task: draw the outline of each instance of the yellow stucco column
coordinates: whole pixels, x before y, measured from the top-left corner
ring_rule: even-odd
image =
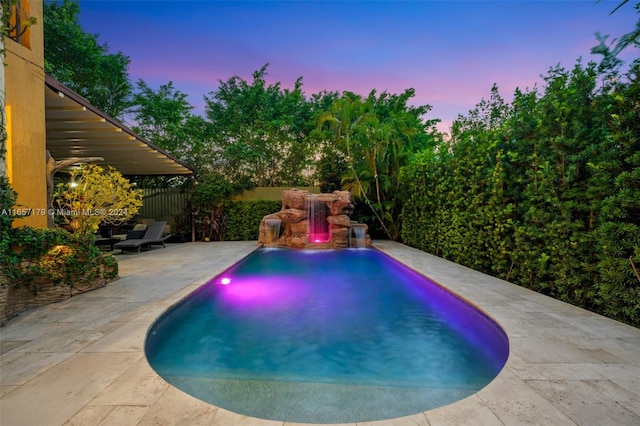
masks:
[[[21,43],[5,38],[6,52],[5,83],[8,126],[10,131],[7,147],[8,176],[13,187],[18,194],[18,208],[30,210],[32,215],[14,221],[14,226],[47,227],[46,208],[46,141],[44,63],[44,51],[42,1],[32,0],[21,0],[22,8],[31,16],[36,18],[37,24],[30,27],[28,37],[24,37]]]

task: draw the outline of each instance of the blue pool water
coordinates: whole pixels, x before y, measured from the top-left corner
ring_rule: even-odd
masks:
[[[314,423],[341,423],[392,418],[412,414],[456,401],[476,392],[490,382],[502,368],[508,356],[508,340],[498,325],[479,311],[421,275],[374,249],[313,250],[259,249],[200,288],[160,317],[148,332],[145,351],[151,366],[170,383],[195,397],[238,413],[274,420]]]

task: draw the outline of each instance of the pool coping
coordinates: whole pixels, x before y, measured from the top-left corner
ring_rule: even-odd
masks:
[[[170,306],[256,248],[255,241],[172,244],[137,255],[118,255],[121,279],[101,289],[55,304],[25,312],[0,329],[0,423],[8,425],[108,425],[191,424],[269,426],[299,424],[246,417],[202,402],[178,390],[161,379],[148,365],[143,352],[145,332],[156,318]],[[640,425],[640,330],[394,242],[374,241],[374,246],[470,302],[502,326],[510,341],[509,357],[503,370],[488,386],[461,401],[407,417],[359,424],[383,426],[406,425],[508,425],[531,424],[565,425],[588,424]]]

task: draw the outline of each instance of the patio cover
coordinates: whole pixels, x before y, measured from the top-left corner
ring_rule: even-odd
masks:
[[[95,162],[95,164],[112,166],[125,176],[139,175],[143,176],[154,175],[192,175],[193,171],[172,156],[93,106],[84,98],[50,76],[45,75],[45,86],[46,147],[56,161],[76,157],[103,157],[105,162]]]

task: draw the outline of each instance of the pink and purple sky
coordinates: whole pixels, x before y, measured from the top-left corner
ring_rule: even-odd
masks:
[[[188,94],[188,99],[198,114],[204,111],[203,95],[216,90],[219,80],[226,80],[235,74],[250,81],[252,73],[269,62],[267,81],[291,88],[298,77],[303,77],[303,90],[309,96],[322,90],[341,91],[347,90],[366,95],[371,89],[399,93],[411,87],[417,92],[412,104],[433,106],[426,118],[443,120],[438,129],[446,132],[458,114],[465,114],[490,93],[492,85],[497,84],[503,97],[509,101],[516,87],[524,89],[543,84],[541,77],[555,64],[571,69],[581,56],[584,62],[600,59],[589,52],[597,43],[594,33],[610,34],[610,40],[632,30],[638,17],[631,2],[609,15],[621,0],[527,1],[252,1],[126,1],[80,0],[81,22],[85,31],[98,35],[100,42],[108,44],[112,52],[120,51],[131,58],[130,75],[133,82],[142,79],[154,89],[172,80],[176,89]],[[639,54],[637,49],[627,49],[621,57],[628,63]]]

